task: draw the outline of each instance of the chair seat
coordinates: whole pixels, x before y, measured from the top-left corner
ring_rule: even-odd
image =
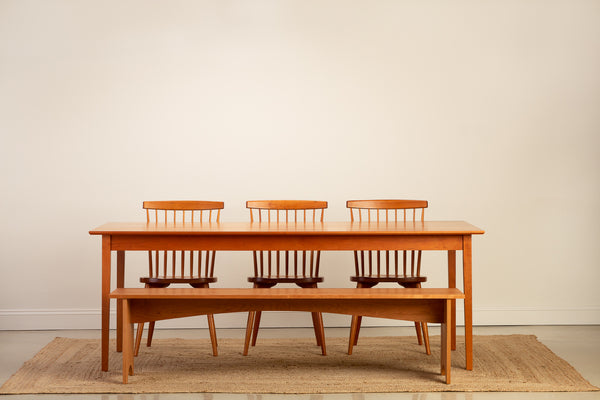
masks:
[[[388,276],[351,276],[350,280],[354,282],[372,284],[387,282],[394,282],[398,283],[402,285],[407,284],[416,284],[428,281],[426,276],[416,276],[418,277],[400,275],[396,276]]]
[[[181,277],[175,276],[167,276],[165,277],[144,277],[140,278],[140,282],[150,285],[163,285],[167,286],[171,284],[188,284],[192,285],[197,284],[205,284],[217,282],[217,277],[199,277],[185,276]]]
[[[248,281],[256,284],[257,285],[266,285],[273,286],[279,283],[291,283],[296,284],[300,286],[305,285],[312,285],[318,283],[323,282],[323,277],[307,277],[285,276],[278,277],[249,277]]]

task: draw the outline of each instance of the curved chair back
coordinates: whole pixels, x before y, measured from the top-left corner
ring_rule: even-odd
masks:
[[[161,282],[165,284],[176,283],[188,283],[195,287],[194,279],[214,279],[215,251],[167,250],[149,250],[149,278],[155,283]],[[175,224],[220,222],[220,212],[224,207],[224,202],[216,201],[145,201],[142,206],[146,211],[147,223],[170,222]]]
[[[369,278],[383,282],[398,282],[399,279],[407,283],[413,280],[421,282],[421,251],[410,250],[398,251],[372,251],[354,251],[356,277],[352,280],[363,278]],[[423,222],[425,209],[429,206],[426,200],[387,200],[353,200],[347,201],[347,207],[350,211],[352,222],[380,223],[415,222]],[[382,253],[384,253],[384,263],[382,259]]]

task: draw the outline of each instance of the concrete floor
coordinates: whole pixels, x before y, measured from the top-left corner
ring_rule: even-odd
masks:
[[[574,393],[443,393],[366,393],[313,395],[233,394],[147,394],[133,395],[129,394],[61,395],[19,395],[1,396],[11,400],[40,399],[44,400],[67,399],[100,400],[179,400],[183,399],[202,400],[272,400],[276,399],[293,400],[388,400],[392,399],[431,400],[478,400],[549,399],[561,400],[565,399],[583,400],[600,399],[600,392]],[[534,334],[549,348],[576,368],[591,384],[600,387],[600,326],[508,326],[506,327],[476,327],[474,333],[480,335],[505,334]],[[100,338],[100,333],[96,330],[82,330],[76,331],[62,330],[60,331],[0,331],[0,383],[6,381],[25,361],[29,359],[56,336],[80,338]],[[313,336],[313,329],[269,329],[265,328],[261,330],[261,337],[292,337]],[[206,329],[191,330],[157,330],[154,336],[159,338],[176,337],[190,338],[209,337]],[[364,327],[360,335],[381,336],[414,334],[412,328],[370,328]],[[242,338],[244,333],[242,329],[218,329],[219,338]],[[326,335],[330,337],[347,336],[347,328],[327,328]]]

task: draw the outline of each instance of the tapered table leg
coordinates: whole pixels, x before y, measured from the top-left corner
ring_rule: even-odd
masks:
[[[448,250],[448,288],[456,288],[456,250]],[[451,334],[452,350],[456,350],[456,300],[452,300],[452,319]]]
[[[124,288],[124,278],[125,256],[125,251],[117,251],[117,265],[116,288]],[[117,300],[117,317],[116,328],[117,332],[116,341],[117,352],[122,351],[122,328],[123,330],[122,321],[122,300]]]
[[[109,343],[110,313],[110,300],[109,296],[110,292],[111,268],[111,235],[102,235],[102,277],[101,300],[101,367],[102,371],[108,371]]]
[[[466,359],[466,370],[473,370],[473,339],[472,300],[472,249],[471,236],[463,236],[463,269],[464,291],[465,296],[464,305],[464,311]]]

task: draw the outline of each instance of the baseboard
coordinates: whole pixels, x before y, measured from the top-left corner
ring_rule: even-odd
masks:
[[[600,307],[559,308],[521,307],[491,308],[482,307],[474,310],[474,325],[485,325],[489,326],[500,325],[596,325],[600,324]]]
[[[595,325],[600,324],[600,308],[591,307],[585,308],[545,308],[522,307],[518,308],[478,308],[474,310],[474,325]],[[53,330],[76,329],[100,329],[100,309],[5,309],[0,311],[0,330]],[[311,325],[311,318],[306,313],[290,312],[265,312],[260,325],[266,327],[306,327]],[[204,316],[161,321],[157,326],[163,328],[206,328],[207,324]],[[245,327],[247,314],[243,313],[215,315],[216,325],[221,328],[240,328]],[[324,325],[331,327],[338,327],[349,326],[351,317],[344,315],[324,314]],[[372,318],[366,318],[362,321],[364,326],[410,326],[411,322]],[[457,319],[459,325],[464,324],[460,304]],[[115,316],[113,311],[111,318],[111,327],[115,327]]]

